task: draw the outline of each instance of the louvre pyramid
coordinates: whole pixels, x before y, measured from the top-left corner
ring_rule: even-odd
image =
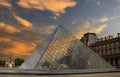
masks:
[[[111,68],[113,67],[102,58],[89,48],[85,45],[71,33],[68,30],[61,26],[59,26],[50,37],[49,43],[47,45],[44,49],[45,50],[39,51],[40,50],[36,51],[38,53],[34,53],[29,59],[29,60],[24,63],[23,64],[20,68],[27,67],[29,65],[30,65],[28,69],[31,67],[34,67],[31,69],[46,70],[57,70],[74,69],[100,69],[107,68]],[[40,55],[37,54],[39,53]]]

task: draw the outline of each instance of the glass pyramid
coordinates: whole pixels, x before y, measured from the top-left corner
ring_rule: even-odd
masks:
[[[113,67],[102,58],[89,48],[85,45],[71,33],[68,30],[61,26],[59,26],[54,32],[51,37],[47,46],[42,54],[41,58],[39,60],[35,66],[35,69],[44,70],[59,70],[76,69],[98,69],[107,68],[111,68]]]

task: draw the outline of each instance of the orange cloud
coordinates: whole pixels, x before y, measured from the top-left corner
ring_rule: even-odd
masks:
[[[1,37],[0,40],[0,42],[11,42],[11,39],[7,38],[5,38]]]
[[[14,15],[14,16],[18,22],[22,25],[26,27],[32,27],[32,23],[31,23],[28,21],[18,16]]]
[[[75,6],[77,2],[76,2],[73,0],[20,0],[18,3],[19,5],[25,8],[32,9],[44,10],[48,10],[52,12],[58,17],[60,15],[58,14],[65,13],[65,9],[68,7],[74,7]]]
[[[26,44],[21,42],[13,41],[15,42],[11,43],[13,46],[14,47],[10,48],[4,50],[6,54],[10,54],[19,55],[30,55],[32,53],[30,51],[36,50],[35,49],[34,45],[28,44]]]
[[[4,30],[6,32],[11,33],[15,33],[20,32],[20,30],[10,25],[0,22],[0,29]]]
[[[101,18],[98,20],[101,22],[106,22],[110,20],[109,18],[105,17]]]
[[[11,9],[12,5],[7,1],[9,0],[0,0],[0,5],[8,7],[10,7]]]
[[[104,24],[97,27],[97,28],[93,30],[94,33],[94,30],[96,34],[97,32],[97,34],[103,31],[103,29],[107,27],[107,24]]]
[[[21,31],[17,34],[13,35],[9,34],[11,35],[5,33],[5,34],[0,33],[1,37],[0,35],[0,51],[1,51],[0,53],[6,56],[13,55],[11,56],[16,56],[17,58],[17,56],[25,58],[29,56],[37,49],[38,45],[42,45],[41,42],[42,41],[55,29],[55,26],[51,25],[52,26],[44,26],[38,27],[34,27],[25,31],[27,32],[25,33]],[[39,33],[36,33],[37,32]]]
[[[13,39],[9,38],[2,37],[1,39],[0,37],[0,42],[3,42],[10,45],[10,47],[1,48],[2,50],[1,54],[2,53],[6,55],[12,55],[17,56],[24,55],[28,56],[36,49],[36,45],[32,43],[24,43],[26,42],[11,40]]]
[[[98,26],[94,26],[89,22],[85,22],[81,25],[74,26],[73,32],[77,38],[81,38],[84,34],[90,32],[98,34],[104,30],[105,27],[106,29],[107,25],[108,24],[103,24]]]

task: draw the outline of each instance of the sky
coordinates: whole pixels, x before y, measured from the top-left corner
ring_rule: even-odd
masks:
[[[55,30],[58,25],[62,25],[63,27],[67,29],[71,32],[79,39],[86,33],[88,32],[92,32],[96,33],[98,37],[103,37],[109,35],[117,36],[117,33],[120,33],[119,28],[120,30],[120,0],[0,0],[0,57],[1,59],[6,58],[10,56],[17,57],[25,58],[31,55],[38,47],[38,46],[42,45],[41,43]]]

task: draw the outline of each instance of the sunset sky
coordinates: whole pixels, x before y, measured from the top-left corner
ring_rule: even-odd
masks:
[[[5,58],[9,56],[13,56],[26,58],[28,56],[35,51],[40,43],[46,39],[55,29],[58,25],[62,25],[63,26],[71,32],[78,38],[80,39],[84,33],[90,32],[94,32],[99,36],[97,37],[102,37],[108,35],[112,35],[116,36],[118,32],[119,34],[120,32],[120,0],[0,0],[0,58]]]

